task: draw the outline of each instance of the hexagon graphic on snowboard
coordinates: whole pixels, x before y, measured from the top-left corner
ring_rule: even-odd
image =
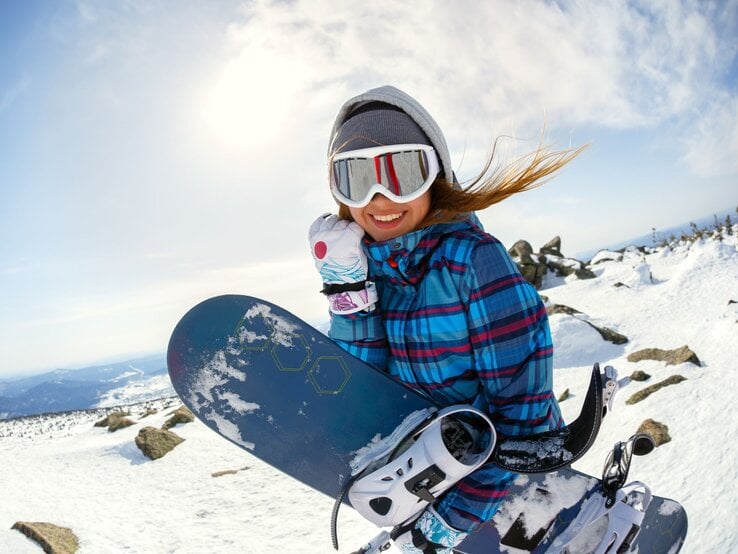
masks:
[[[341,357],[324,356],[317,359],[308,373],[308,377],[316,391],[320,394],[339,394],[351,378],[351,373]]]

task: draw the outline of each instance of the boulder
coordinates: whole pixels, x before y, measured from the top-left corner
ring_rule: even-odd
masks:
[[[626,336],[619,333],[609,328],[605,327],[601,327],[594,324],[588,321],[584,321],[594,329],[601,335],[603,339],[614,344],[618,345],[627,343],[629,340]]]
[[[524,278],[538,289],[542,286],[543,279],[547,270],[546,265],[534,256],[532,246],[526,240],[519,240],[507,251],[515,262]]]
[[[586,267],[587,266],[582,265],[580,269],[575,270],[575,276],[579,279],[592,279],[596,278],[596,274]]]
[[[122,418],[128,416],[130,416],[130,412],[118,411],[109,413],[106,417],[96,422],[93,426],[100,427],[107,427],[116,419]]]
[[[564,314],[573,316],[577,314],[581,314],[582,312],[569,306],[561,304],[552,304],[547,307],[547,312],[549,316],[560,314]]]
[[[79,541],[75,534],[68,528],[58,526],[53,524],[42,522],[16,522],[11,528],[19,531],[32,540],[39,544],[45,553],[50,554],[73,554],[79,550]]]
[[[650,375],[645,372],[641,370],[637,370],[632,373],[629,377],[631,381],[642,382],[646,381],[651,378],[651,375]]]
[[[568,388],[563,391],[563,393],[558,397],[557,401],[559,402],[563,402],[571,397],[570,389]]]
[[[95,427],[108,427],[110,433],[129,426],[134,425],[134,421],[128,418],[131,412],[112,412],[103,419],[95,423]]]
[[[610,261],[619,262],[623,260],[623,254],[619,252],[615,252],[607,250],[600,250],[593,257],[590,261],[588,265],[596,265],[601,263]]]
[[[194,416],[188,408],[184,406],[181,406],[169,414],[172,416],[163,424],[162,429],[170,429],[178,424],[183,423],[181,424],[188,423],[194,421]]]
[[[673,376],[647,387],[633,394],[626,400],[626,404],[632,405],[642,401],[649,397],[651,395],[664,387],[677,384],[687,380],[686,378],[680,375],[673,375]]]
[[[627,358],[628,362],[637,362],[647,360],[663,361],[668,365],[678,365],[684,363],[691,363],[701,367],[701,362],[695,353],[686,345],[676,349],[668,350],[664,350],[657,348],[647,348],[629,354]]]
[[[558,235],[541,247],[540,253],[546,255],[551,255],[560,257],[564,257],[561,251],[561,239]]]
[[[538,253],[534,254],[533,249],[529,242],[522,240],[515,242],[508,252],[518,266],[524,278],[531,283],[539,290],[543,284],[543,279],[549,271],[553,271],[557,276],[564,277],[574,274],[579,279],[589,279],[597,276],[586,267],[584,263],[578,260],[564,257],[561,251],[561,238],[556,236],[545,244]]]
[[[532,263],[533,261],[532,257],[533,249],[529,242],[523,240],[519,240],[513,244],[513,245],[508,251],[512,258],[516,258],[522,263]]]
[[[147,426],[141,430],[135,440],[136,445],[147,457],[153,460],[161,458],[185,440],[173,432],[168,430]]]
[[[550,256],[546,256],[546,262],[547,268],[552,271],[558,276],[562,277],[566,277],[573,274],[580,279],[591,279],[597,276],[580,261],[568,258]]]
[[[519,264],[520,271],[523,276],[529,283],[533,284],[536,289],[540,289],[543,285],[543,278],[545,277],[547,270],[545,264],[537,264]]]
[[[642,422],[637,431],[637,433],[644,433],[652,437],[656,447],[660,446],[672,440],[668,432],[668,426],[652,419],[647,419]]]
[[[625,336],[613,330],[606,327],[601,327],[592,323],[585,318],[588,316],[578,317],[585,314],[569,306],[561,304],[552,304],[546,307],[548,315],[551,316],[558,314],[566,314],[576,318],[585,323],[597,331],[603,339],[617,345],[628,343],[629,339]]]

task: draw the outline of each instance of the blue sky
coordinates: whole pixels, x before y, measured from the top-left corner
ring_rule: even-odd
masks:
[[[235,292],[269,298],[313,322],[325,319],[325,305],[307,248],[306,231],[315,216],[334,208],[326,185],[324,155],[332,119],[343,100],[374,85],[393,84],[418,97],[444,128],[458,174],[465,179],[475,174],[497,135],[516,137],[503,142],[502,161],[535,148],[545,126],[545,142],[557,148],[591,144],[584,154],[544,187],[511,199],[479,214],[487,229],[508,245],[522,237],[538,247],[555,235],[562,236],[564,253],[572,255],[738,206],[738,2],[665,1],[651,2],[436,1],[351,3],[322,0],[281,2],[34,1],[0,2],[0,344],[0,375],[73,366],[135,352],[164,351],[172,327],[188,308],[207,296]]]

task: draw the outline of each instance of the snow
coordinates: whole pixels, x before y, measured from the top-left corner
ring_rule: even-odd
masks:
[[[582,361],[582,352],[586,352],[594,360],[604,360],[612,358],[622,351],[622,347],[616,346],[609,342],[603,341],[601,335],[592,327],[579,318],[562,314],[555,314],[550,317],[551,332],[553,337],[566,337],[566,341],[560,341],[560,345],[555,345],[554,354],[554,364],[560,368],[580,368]],[[581,373],[587,373],[587,379],[591,373],[592,363],[581,369]],[[612,328],[609,322],[604,322],[604,326]]]
[[[199,422],[175,426],[172,430],[186,440],[163,458],[152,462],[143,456],[133,442],[142,426],[161,427],[174,406],[114,433],[92,426],[102,415],[77,414],[66,433],[51,439],[44,433],[24,438],[3,436],[0,440],[0,489],[4,494],[0,506],[0,552],[18,554],[40,554],[41,548],[10,527],[18,520],[45,521],[72,528],[80,539],[80,553],[263,553],[315,553],[331,551],[329,521],[333,500],[319,494],[278,472],[222,438]],[[358,546],[350,538],[362,541],[374,535],[376,529],[347,508],[340,513],[339,537],[347,551]],[[13,426],[18,434],[22,425],[28,431],[36,425],[34,417],[14,422],[0,422],[0,432]],[[211,475],[219,471],[240,469],[245,466],[249,469],[217,478]],[[71,416],[56,416],[61,421]]]
[[[617,367],[621,378],[621,388],[615,398],[613,412],[605,419],[596,444],[574,467],[591,475],[599,475],[608,450],[617,441],[626,439],[635,432],[642,421],[649,418],[665,423],[673,440],[657,448],[649,456],[633,459],[630,477],[647,483],[657,495],[675,499],[685,506],[690,518],[687,542],[682,552],[738,552],[738,532],[734,526],[738,516],[738,456],[735,449],[738,432],[736,420],[729,410],[735,405],[732,396],[738,365],[738,302],[738,275],[737,226],[734,233],[722,241],[708,240],[661,249],[645,254],[632,249],[626,252],[622,261],[603,261],[595,267],[599,278],[592,280],[567,280],[566,284],[542,291],[554,303],[568,305],[604,322],[630,339],[627,344],[616,347],[585,334],[573,322],[563,325],[555,319],[573,318],[559,314],[551,319],[555,351],[554,387],[557,396],[567,388],[581,393],[561,404],[566,421],[572,420],[578,412],[584,396],[589,367],[596,361]],[[646,361],[631,363],[626,360],[628,353],[649,347],[672,349],[686,344],[699,356],[702,367],[687,364],[668,366],[661,362]],[[640,403],[626,406],[625,401],[638,390],[677,373],[689,379],[678,385],[662,389]],[[647,383],[632,382],[626,377],[639,368],[653,376]],[[629,282],[635,287],[613,287],[616,282]],[[580,340],[583,346],[576,359],[575,350]],[[646,266],[653,278],[652,283],[646,278]]]
[[[543,481],[549,494],[542,496],[538,491],[536,486],[528,487],[522,495],[510,498],[496,514],[493,519],[503,536],[515,521],[520,513],[525,512],[525,520],[526,530],[532,534],[549,524],[555,514],[561,510],[574,505],[586,492],[593,482],[592,480],[564,476],[556,474],[548,474]],[[526,486],[529,480],[527,476],[521,475],[516,480],[517,485]]]
[[[262,317],[266,324],[270,327],[271,333],[270,339],[275,343],[288,347],[292,346],[292,341],[296,334],[299,330],[297,326],[271,312],[271,308],[265,304],[257,304],[247,311],[244,317],[251,320],[256,317]],[[244,335],[241,338],[251,342],[265,337],[256,336],[250,332],[248,336]]]
[[[161,398],[175,394],[168,376],[169,375],[158,375],[138,381],[133,381],[121,387],[108,391],[101,396],[97,404],[98,407],[106,407],[119,406],[123,404],[132,404],[155,398]]]
[[[555,349],[554,389],[557,395],[568,388],[573,396],[560,404],[567,422],[580,412],[593,362],[618,368],[621,388],[590,452],[574,465],[577,469],[597,476],[613,443],[627,439],[647,417],[667,424],[672,440],[644,457],[634,457],[629,478],[647,483],[656,495],[672,498],[684,505],[691,519],[684,553],[738,552],[738,484],[737,423],[731,411],[738,358],[738,228],[721,242],[710,239],[642,252],[631,248],[622,255],[600,254],[600,263],[590,267],[598,277],[588,280],[567,277],[547,280],[548,288],[541,291],[552,303],[568,305],[584,313],[576,317],[560,314],[550,317]],[[0,552],[37,554],[41,548],[10,527],[18,520],[45,521],[72,528],[81,541],[80,554],[103,552],[218,553],[331,553],[329,522],[333,501],[279,473],[198,422],[178,426],[172,430],[187,440],[159,461],[145,459],[133,442],[142,426],[161,426],[178,403],[171,399],[160,401],[169,408],[142,419],[145,405],[131,409],[136,424],[113,433],[93,425],[106,411],[68,413],[0,422]],[[686,344],[698,355],[703,365],[668,366],[661,362],[627,362],[627,354],[643,348],[672,349]],[[341,510],[338,531],[343,553],[355,550],[378,532],[349,508]],[[688,380],[660,390],[638,404],[625,405],[627,398],[640,389],[678,373]],[[617,346],[604,341],[585,321],[613,329],[629,337],[629,343]],[[203,382],[200,392],[206,399],[222,372],[239,373],[214,358],[209,382]],[[577,492],[566,483],[550,482],[557,502],[573,501]],[[260,408],[246,399],[219,397],[236,411],[251,413]],[[287,343],[294,330],[270,321],[274,333]],[[652,375],[650,382],[632,382],[627,376],[638,368]],[[553,508],[540,504],[535,507],[542,522]],[[249,468],[216,478],[213,472]],[[270,317],[266,306],[255,316]],[[529,505],[531,521],[536,521],[536,511]],[[109,406],[116,399],[112,395],[103,402]],[[677,507],[666,503],[661,511]]]
[[[429,408],[412,412],[397,427],[389,436],[383,438],[379,433],[374,437],[371,442],[356,451],[354,459],[350,463],[351,471],[352,476],[356,475],[368,467],[371,462],[382,459],[390,453],[399,443],[403,439],[414,429],[424,421],[426,421],[433,412]]]
[[[565,439],[562,437],[551,437],[533,444],[522,441],[509,440],[505,445],[516,452],[516,456],[512,457],[500,454],[498,459],[504,464],[514,465],[516,459],[523,458],[523,454],[527,454],[527,461],[533,463],[553,459],[564,461],[568,463],[574,457],[573,453],[565,449]]]

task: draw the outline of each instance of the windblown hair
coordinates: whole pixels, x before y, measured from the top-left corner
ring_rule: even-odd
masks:
[[[587,146],[553,152],[541,144],[535,151],[524,156],[503,167],[493,168],[498,139],[482,170],[477,177],[460,187],[440,177],[436,179],[431,188],[431,207],[425,219],[418,225],[418,229],[432,225],[464,219],[468,213],[482,210],[500,202],[515,194],[533,189],[545,183],[553,177],[555,173],[579,155]],[[340,204],[338,214],[341,219],[353,220],[347,206]]]

